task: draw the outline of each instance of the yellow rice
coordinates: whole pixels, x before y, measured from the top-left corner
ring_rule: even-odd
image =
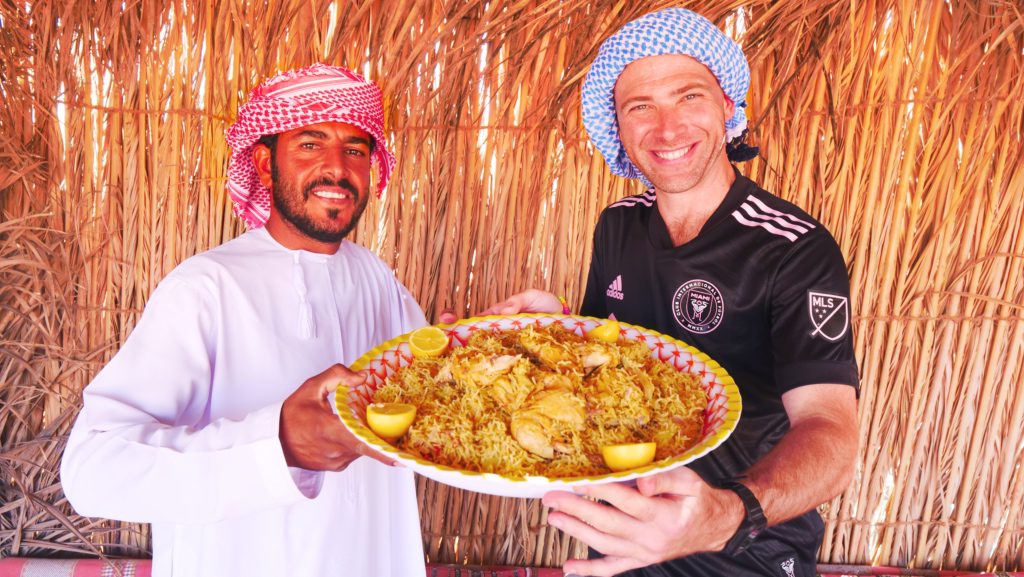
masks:
[[[440,358],[416,358],[410,365],[397,371],[375,392],[373,402],[403,402],[417,406],[417,419],[396,445],[430,462],[460,469],[519,477],[529,475],[555,478],[609,474],[600,454],[601,445],[656,441],[656,461],[681,454],[696,442],[701,432],[707,400],[698,377],[655,359],[646,344],[622,340],[590,346],[618,347],[619,359],[589,373],[580,365],[567,362],[550,369],[523,348],[524,339],[546,339],[557,344],[544,347],[558,355],[558,348],[585,346],[587,340],[555,324],[547,327],[528,327],[520,331],[476,331],[464,347],[453,347]],[[525,450],[510,433],[510,420],[531,390],[526,385],[503,404],[471,380],[453,378],[449,369],[500,355],[521,355],[521,360],[510,370],[524,383],[534,383],[546,373],[557,372],[573,380],[573,393],[585,403],[586,423],[581,429],[565,426],[552,433],[559,443],[570,448],[568,454],[557,452],[548,460]]]

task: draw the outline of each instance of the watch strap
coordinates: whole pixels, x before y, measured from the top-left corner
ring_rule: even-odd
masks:
[[[743,552],[754,542],[757,537],[767,526],[767,520],[758,499],[746,485],[736,480],[728,480],[718,484],[720,488],[732,491],[740,498],[745,510],[745,515],[736,532],[727,543],[723,550],[726,554],[734,556]]]

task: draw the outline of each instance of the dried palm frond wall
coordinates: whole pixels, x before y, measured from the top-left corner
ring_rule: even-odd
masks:
[[[224,187],[228,153],[223,134],[249,88],[278,71],[319,61],[354,67],[382,84],[399,169],[384,198],[372,202],[355,236],[393,266],[432,319],[446,306],[468,315],[517,290],[536,285],[580,301],[592,232],[600,209],[639,186],[611,176],[584,136],[578,105],[580,83],[601,39],[640,13],[674,3],[586,0],[469,2],[279,0],[269,1],[0,1],[0,555],[148,554],[147,527],[77,517],[63,500],[56,469],[82,388],[125,339],[157,282],[182,259],[235,236],[243,229],[230,213]],[[803,206],[832,229],[848,260],[854,295],[854,327],[862,377],[859,467],[845,494],[822,507],[828,530],[820,556],[826,562],[1024,570],[1024,387],[1024,170],[1024,12],[1019,2],[857,1],[782,2],[704,1],[682,3],[728,28],[744,44],[752,66],[751,135],[763,156],[740,168],[765,187]],[[425,549],[434,562],[557,564],[580,547],[546,526],[538,502],[478,496],[420,480]]]

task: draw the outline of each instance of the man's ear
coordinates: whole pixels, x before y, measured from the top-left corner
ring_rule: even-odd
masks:
[[[732,99],[727,96],[724,96],[725,105],[724,110],[725,114],[725,118],[728,119],[732,117],[735,111],[735,104]]]
[[[272,170],[271,166],[272,158],[272,152],[269,147],[261,143],[258,143],[253,146],[252,155],[253,162],[259,179],[262,184],[269,189],[272,187]]]

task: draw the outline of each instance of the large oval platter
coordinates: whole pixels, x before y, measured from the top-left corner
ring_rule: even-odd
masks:
[[[377,451],[426,477],[453,487],[499,496],[537,498],[551,490],[567,490],[592,484],[629,481],[680,467],[705,455],[721,444],[734,430],[741,412],[741,398],[733,380],[719,364],[697,349],[671,337],[640,327],[619,322],[621,338],[646,343],[653,357],[678,369],[697,375],[708,400],[700,438],[690,449],[676,456],[660,460],[638,469],[595,476],[561,478],[538,476],[513,477],[458,469],[430,462],[393,446],[373,433],[365,423],[366,406],[372,401],[373,393],[399,369],[410,364],[414,358],[408,344],[409,334],[388,341],[367,352],[352,365],[352,370],[367,370],[368,377],[365,383],[351,390],[347,398],[338,396],[335,400],[341,421],[359,439]],[[463,346],[471,333],[478,331],[518,330],[528,325],[546,326],[557,323],[581,336],[607,321],[591,317],[549,314],[521,314],[519,315],[474,317],[438,327],[450,335],[452,347]]]

